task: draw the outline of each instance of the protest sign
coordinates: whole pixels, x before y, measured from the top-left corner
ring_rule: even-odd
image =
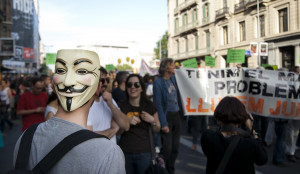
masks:
[[[227,63],[244,63],[245,61],[245,50],[243,49],[229,49],[227,55]]]
[[[215,67],[215,58],[210,56],[205,56],[205,66]]]
[[[115,70],[115,68],[113,64],[107,64],[105,67],[106,70],[108,71]]]
[[[181,68],[175,70],[175,75],[180,92],[185,115],[213,115],[215,108],[221,99],[226,96],[234,96],[239,98],[249,112],[259,115],[275,118],[300,119],[300,92],[299,88],[300,84],[295,73],[291,72],[273,71],[256,69],[240,68],[239,70],[235,68],[217,69],[201,69]]]
[[[51,64],[55,64],[56,60],[56,53],[47,53],[46,56],[46,63],[47,65]]]
[[[183,61],[182,62],[183,67],[190,68],[198,68],[198,64],[196,58],[191,58],[193,59],[190,59]]]

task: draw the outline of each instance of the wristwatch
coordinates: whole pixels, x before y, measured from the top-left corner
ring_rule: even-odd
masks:
[[[156,126],[157,125],[155,121],[153,123],[152,121],[152,126]]]

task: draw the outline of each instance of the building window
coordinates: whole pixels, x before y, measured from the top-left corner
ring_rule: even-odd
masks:
[[[176,0],[176,7],[178,7],[178,0]]]
[[[245,22],[246,21],[243,21],[239,23],[240,38],[240,41],[245,41],[246,39],[245,23]]]
[[[197,32],[195,35],[195,50],[198,50],[199,48],[199,43],[198,45],[199,38]]]
[[[210,46],[210,33],[208,29],[206,32],[206,47],[209,48]]]
[[[187,21],[188,23],[187,19],[188,21],[187,14],[184,14],[182,17],[182,24],[183,26],[187,25]]]
[[[205,18],[209,17],[209,3],[207,3],[203,5],[203,18]]]
[[[186,48],[187,49],[185,49],[187,53],[189,49],[188,46],[188,38],[186,36],[185,41],[186,46],[185,44]]]
[[[179,40],[176,40],[177,46],[177,54],[181,53],[180,52],[180,47]]]
[[[223,28],[223,45],[229,44],[228,43],[228,28],[229,27],[225,26]]]
[[[177,33],[179,27],[178,18],[176,18],[174,22],[175,28],[175,33]]]
[[[193,11],[193,23],[197,21],[198,19],[197,11],[196,7]]]
[[[265,36],[265,16],[260,16],[260,36],[263,37]]]
[[[279,17],[279,30],[280,34],[282,32],[288,31],[288,19],[287,12],[287,8],[283,8],[285,9],[282,9],[278,11]]]

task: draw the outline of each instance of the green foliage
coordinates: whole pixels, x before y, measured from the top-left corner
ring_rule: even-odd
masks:
[[[154,48],[155,55],[155,59],[160,59],[160,41],[161,43],[161,58],[167,58],[168,56],[168,32],[166,31],[164,35],[163,35],[161,39],[156,42],[156,48]]]
[[[115,67],[119,70],[117,71],[132,71],[133,70],[132,66],[131,66],[127,64],[123,64],[121,65],[119,64]]]

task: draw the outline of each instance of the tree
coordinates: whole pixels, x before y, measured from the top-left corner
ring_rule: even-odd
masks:
[[[156,48],[154,48],[155,55],[155,59],[167,58],[168,56],[168,33],[167,30],[160,40],[157,41],[156,44],[157,45]],[[161,58],[160,55],[160,47],[161,49]]]
[[[131,66],[127,64],[122,64],[124,65],[118,65],[115,67],[119,70],[117,71],[132,71],[133,70],[132,66]]]

